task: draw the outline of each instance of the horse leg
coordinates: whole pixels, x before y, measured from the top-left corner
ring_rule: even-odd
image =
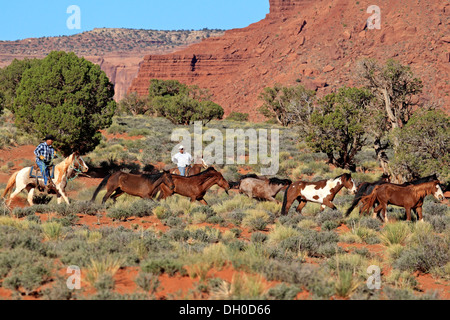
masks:
[[[57,196],[59,196],[60,195],[61,197],[58,197],[58,203],[62,203],[62,199],[69,205],[70,204],[69,198],[68,198],[67,194],[65,192],[60,186],[56,188],[58,192]],[[62,196],[62,199],[61,199]]]
[[[17,196],[25,187],[26,186],[20,186],[22,187],[17,186],[17,184],[16,183],[16,188],[12,194],[10,196],[7,202],[8,207],[11,203],[13,198]],[[33,204],[31,199],[31,203],[30,201],[28,201],[32,207]]]
[[[30,189],[28,193],[27,200],[30,205],[31,206],[35,205],[34,204],[33,200],[35,188],[31,188],[33,189]]]
[[[334,210],[337,209],[334,204],[330,201],[326,199],[323,202],[322,206],[321,207],[321,211],[325,210],[324,209],[324,206],[326,206]]]
[[[381,204],[380,204],[374,208],[373,217],[373,219],[376,219],[380,213],[380,220],[384,219],[383,218],[380,212],[383,208]]]
[[[424,221],[423,218],[422,212],[422,208],[421,206],[416,208],[415,207],[415,211],[416,211],[418,216],[418,220],[419,222],[423,222]]]
[[[114,194],[111,195],[111,199],[112,198],[115,203],[117,199],[117,198],[123,194],[125,192],[123,191],[119,188],[115,190]],[[151,198],[150,195],[149,198]]]
[[[406,213],[407,221],[411,221],[411,208],[407,207],[409,208],[405,208]]]
[[[301,214],[302,209],[306,206],[307,202],[300,199],[299,200],[299,204],[296,209],[297,213]]]
[[[208,205],[208,204],[203,198],[199,200],[198,201],[204,205]],[[195,202],[195,199],[193,199],[193,201],[192,200],[191,198],[191,202],[194,202]]]
[[[115,190],[115,189],[111,190],[107,190],[107,191],[102,200],[102,204],[106,204],[105,203],[110,196],[112,195]]]

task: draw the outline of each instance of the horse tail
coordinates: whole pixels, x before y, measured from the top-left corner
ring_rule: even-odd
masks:
[[[16,182],[16,178],[19,171],[17,171],[10,177],[7,183],[7,185],[5,189],[2,194],[2,198],[4,198],[12,189],[15,186]]]
[[[362,197],[361,200],[363,202],[363,206],[361,210],[362,213],[368,213],[373,206],[377,198],[377,193],[378,187],[377,185],[370,195]]]
[[[97,188],[94,193],[91,200],[89,201],[94,202],[98,194],[102,188],[104,188],[108,181],[111,176],[111,174],[108,174],[102,181]]]
[[[361,196],[355,196],[355,197],[351,205],[345,213],[346,218],[348,215],[349,217],[349,215],[353,210],[359,202],[361,200]]]
[[[292,184],[289,184],[285,191],[282,207],[281,211],[281,215],[285,215],[286,213],[285,214],[286,209],[288,194],[289,189],[291,185]]]

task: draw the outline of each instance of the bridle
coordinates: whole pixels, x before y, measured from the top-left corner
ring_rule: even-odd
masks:
[[[80,163],[79,156],[75,155],[74,157],[74,161],[70,164],[69,169],[73,169],[71,170],[75,171],[75,176],[71,178],[70,178],[67,176],[66,178],[68,182],[75,180],[79,175],[83,175],[89,177],[91,177],[90,176],[86,174],[80,169],[78,168],[82,167],[82,164]],[[77,166],[74,165],[75,162]]]

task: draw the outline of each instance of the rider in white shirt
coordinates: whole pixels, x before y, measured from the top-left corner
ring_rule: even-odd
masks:
[[[185,147],[181,146],[179,148],[179,152],[172,157],[172,161],[177,164],[181,176],[185,176],[186,172],[186,167],[190,165],[192,161],[192,157],[189,153],[185,152],[184,153],[184,148]]]

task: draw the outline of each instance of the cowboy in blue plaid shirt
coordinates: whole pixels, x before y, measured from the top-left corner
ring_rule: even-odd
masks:
[[[40,169],[43,177],[45,186],[47,186],[48,181],[50,180],[49,188],[50,187],[56,188],[50,177],[50,173],[48,167],[51,166],[53,159],[55,155],[55,151],[52,144],[55,139],[53,135],[49,135],[44,138],[45,141],[39,144],[33,153],[36,155],[36,162]]]

